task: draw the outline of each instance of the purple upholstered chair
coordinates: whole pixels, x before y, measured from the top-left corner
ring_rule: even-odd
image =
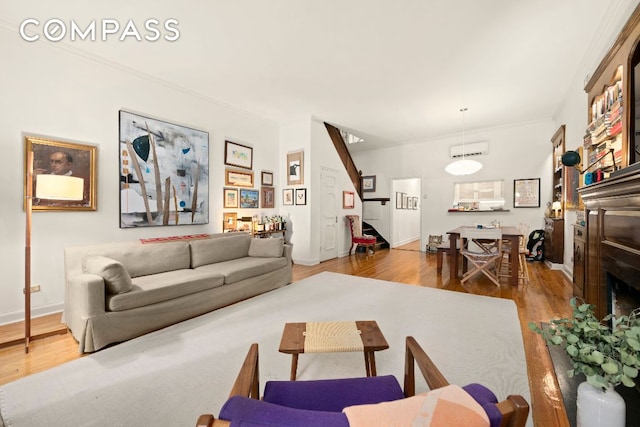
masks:
[[[286,427],[348,427],[350,423],[342,410],[350,406],[394,401],[415,395],[415,365],[417,364],[431,390],[449,385],[447,381],[413,337],[406,337],[404,391],[395,377],[391,376],[301,381],[270,381],[266,383],[263,398],[259,400],[258,344],[252,344],[228,399],[221,409],[218,420],[209,414],[201,415],[197,423],[198,427],[236,426],[241,427],[273,426]],[[479,384],[472,384],[462,388],[483,408],[489,419],[491,427],[521,427],[525,425],[530,407],[521,395],[512,395],[500,403],[490,390]]]

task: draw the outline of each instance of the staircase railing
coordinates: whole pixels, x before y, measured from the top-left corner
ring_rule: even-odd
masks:
[[[339,156],[342,161],[349,176],[355,188],[357,193],[362,200],[363,195],[362,192],[362,173],[357,168],[347,148],[347,146],[338,128],[325,122],[325,126]]]

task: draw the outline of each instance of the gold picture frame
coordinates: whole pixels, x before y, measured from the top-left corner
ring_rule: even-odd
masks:
[[[33,136],[25,136],[24,172],[23,177],[23,194],[27,195],[26,188],[28,167],[27,163],[28,153],[33,151],[34,189],[33,194],[36,194],[35,189],[37,185],[37,175],[44,174],[73,175],[84,179],[83,200],[73,201],[49,200],[33,198],[32,211],[97,211],[97,146],[93,145],[63,141]],[[26,210],[26,196],[23,204]]]
[[[238,190],[237,188],[223,188],[223,208],[238,208],[239,204],[238,199],[239,199]]]
[[[254,180],[254,176],[253,172],[230,170],[232,169],[225,169],[225,185],[231,186],[244,187],[253,187]]]
[[[304,155],[303,151],[295,151],[287,154],[287,185],[300,185],[304,184]]]

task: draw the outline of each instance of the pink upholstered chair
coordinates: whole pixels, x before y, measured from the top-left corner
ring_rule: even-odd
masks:
[[[376,237],[372,236],[364,235],[362,232],[360,217],[357,215],[347,215],[346,217],[349,222],[351,234],[351,238],[352,244],[350,249],[349,254],[350,255],[355,246],[358,245],[364,246],[369,249],[373,252],[377,241]]]

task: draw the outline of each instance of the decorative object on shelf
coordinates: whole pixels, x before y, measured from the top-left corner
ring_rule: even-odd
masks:
[[[32,198],[32,211],[97,211],[96,155],[97,147],[93,145],[66,142],[32,136],[25,136],[25,159],[24,194],[26,194],[27,184],[27,173],[29,166],[27,157],[31,152],[33,157],[33,176],[47,175],[79,177],[83,179],[84,185],[82,197],[77,200],[54,200],[36,197]],[[37,182],[36,187],[32,189],[32,194],[37,193]],[[26,211],[26,197],[24,204]]]
[[[262,187],[261,190],[261,202],[262,208],[274,208],[275,204],[275,189],[272,187]]]
[[[84,179],[68,175],[46,174],[36,175],[34,181],[34,156],[33,145],[27,144],[29,149],[26,154],[26,186],[25,199],[26,203],[25,250],[25,280],[24,284],[25,312],[25,334],[24,339],[25,353],[28,353],[31,338],[39,338],[31,335],[31,249],[32,209],[34,182],[35,184],[35,198],[56,201],[82,201],[84,197]],[[62,328],[53,333],[64,333],[67,328]]]
[[[295,151],[287,154],[287,185],[299,185],[304,184],[304,166],[303,151]]]
[[[229,169],[225,169],[225,185],[235,186],[242,187],[253,187],[254,179],[253,172],[237,171]]]
[[[562,213],[562,202],[558,201],[554,201],[552,204],[552,210],[554,214],[554,216],[553,217],[557,219],[562,218],[561,211]]]
[[[295,189],[295,204],[298,205],[306,205],[306,201],[307,193],[306,188],[297,188],[299,189]]]
[[[253,167],[253,148],[248,146],[229,141],[225,141],[225,148],[224,161],[225,165],[234,166],[251,170]]]
[[[374,175],[370,176],[363,176],[362,179],[362,191],[365,192],[375,192],[376,190],[376,177],[377,176]]]
[[[350,191],[343,191],[343,208],[346,209],[353,209],[355,206],[355,193]]]
[[[259,208],[259,191],[252,189],[240,189],[240,199],[239,197],[240,204],[240,208]]]
[[[238,197],[238,189],[232,188],[223,188],[223,208],[239,208]]]
[[[470,160],[465,158],[465,113],[469,108],[461,108],[460,111],[462,114],[462,158],[451,163],[445,167],[445,171],[453,175],[461,176],[465,175],[469,175],[473,174],[477,172],[482,168],[482,164],[479,162],[474,160]]]
[[[548,218],[552,218],[553,216],[552,206],[552,202],[547,202],[547,206],[545,210],[545,217]]]
[[[514,208],[540,208],[540,178],[533,178],[531,179],[514,179],[514,199]]]
[[[273,173],[268,171],[262,171],[261,174],[261,185],[266,186],[273,186]]]
[[[206,132],[159,120],[142,116],[124,111],[120,111],[119,137],[120,155],[120,228],[155,226],[209,224],[209,190],[209,134]]]
[[[237,227],[237,213],[235,212],[227,212],[223,213],[223,232],[225,232],[236,231]]]
[[[283,189],[283,205],[294,205],[294,189]]]
[[[542,328],[534,323],[529,323],[529,329],[542,335],[548,345],[561,345],[573,362],[573,369],[568,371],[568,376],[572,377],[577,374],[584,374],[587,381],[579,386],[577,401],[577,422],[579,426],[625,427],[625,402],[613,388],[621,383],[627,387],[634,387],[636,382],[640,365],[640,309],[633,310],[630,315],[617,317],[611,314],[606,316],[600,321],[595,317],[593,305],[583,303],[575,296],[571,300],[572,318],[551,319],[549,328]]]

